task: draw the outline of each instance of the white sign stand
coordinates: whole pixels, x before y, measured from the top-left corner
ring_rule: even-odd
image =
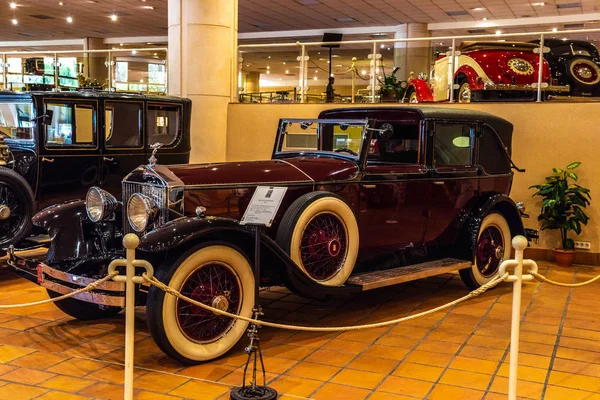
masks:
[[[245,212],[240,222],[241,225],[263,225],[267,227],[271,226],[285,194],[287,190],[287,187],[280,187],[258,186],[255,191]]]

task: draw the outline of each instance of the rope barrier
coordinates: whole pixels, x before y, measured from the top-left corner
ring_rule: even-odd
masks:
[[[293,330],[313,332],[331,332],[352,331],[382,327],[392,325],[425,316],[448,308],[467,300],[478,296],[490,289],[505,281],[509,276],[508,272],[493,279],[479,288],[460,298],[444,305],[416,314],[388,321],[370,324],[350,326],[330,327],[315,327],[290,325],[258,320],[234,314],[212,307],[183,295],[174,289],[156,279],[155,277],[148,278],[145,273],[142,276],[147,282],[168,293],[180,299],[214,313],[241,320],[257,325],[289,330]]]
[[[600,275],[597,276],[587,281],[582,282],[578,283],[564,283],[551,280],[540,274],[531,270],[527,272],[540,281],[548,283],[556,286],[567,287],[582,287],[600,280]]]
[[[69,298],[77,295],[81,293],[87,292],[93,290],[105,282],[112,279],[115,276],[119,274],[118,271],[116,271],[80,289],[78,289],[73,292],[66,294],[53,298],[32,302],[28,303],[18,304],[0,305],[0,309],[20,308],[25,307],[41,305],[55,302]]]

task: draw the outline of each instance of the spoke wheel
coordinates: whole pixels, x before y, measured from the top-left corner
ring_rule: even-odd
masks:
[[[228,245],[217,243],[207,243],[191,249],[182,255],[178,254],[167,259],[156,271],[157,278],[184,295],[209,306],[235,314],[251,317],[254,304],[254,279],[252,268],[247,259],[240,251]],[[211,360],[224,355],[244,336],[248,323],[240,320],[223,316],[167,294],[153,285],[149,290],[146,306],[148,328],[157,344],[165,354],[182,363],[193,364]]]
[[[345,260],[347,255],[347,236],[346,227],[337,215],[327,212],[323,212],[312,218],[306,227],[302,236],[301,247],[301,255],[302,265],[309,276],[317,281],[321,281],[330,279],[338,273],[343,266]]]
[[[0,248],[7,247],[12,244],[16,244],[26,236],[31,229],[31,220],[34,210],[34,196],[27,182],[18,174],[12,170],[0,166]]]
[[[413,90],[412,90],[409,95],[409,103],[413,104],[417,104],[418,102],[418,98],[416,92]]]
[[[497,276],[500,264],[510,257],[510,248],[511,232],[508,223],[502,214],[492,212],[485,217],[481,223],[476,241],[473,245],[473,263],[471,267],[460,271],[460,275],[465,284],[471,289],[475,289],[488,282]]]
[[[470,103],[471,101],[471,90],[468,82],[464,81],[460,85],[458,92],[457,101],[460,103]]]
[[[208,263],[197,268],[185,281],[180,292],[184,295],[205,304],[231,313],[238,314],[241,307],[241,284],[235,272],[230,266],[220,263]],[[224,335],[233,325],[235,321],[231,318],[213,313],[183,300],[178,299],[176,305],[179,328],[191,341],[198,343],[211,343]]]
[[[572,61],[569,67],[569,71],[571,75],[574,79],[576,83],[586,87],[592,86],[600,83],[600,69],[593,61],[586,59],[580,58]]]

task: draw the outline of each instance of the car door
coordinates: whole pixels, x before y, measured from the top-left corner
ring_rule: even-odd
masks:
[[[46,99],[43,103],[44,113],[52,112],[52,119],[46,121],[41,125],[42,131],[38,154],[39,176],[38,184],[39,200],[38,208],[40,208],[70,200],[84,198],[89,187],[99,183],[101,165],[98,138],[97,114],[98,104],[95,100],[79,100]]]
[[[129,173],[140,165],[147,164],[146,144],[143,136],[145,111],[143,101],[129,100],[120,100],[106,99],[103,104],[102,153],[102,188],[108,191],[119,199],[121,195],[121,180]]]
[[[367,161],[360,188],[359,223],[361,249],[370,252],[386,252],[422,243],[424,234],[428,201],[430,197],[427,169],[421,156],[423,148],[421,124],[388,123],[386,132],[371,139]]]
[[[426,241],[438,240],[445,231],[450,228],[453,222],[465,206],[478,192],[478,172],[474,158],[474,146],[477,126],[473,123],[467,122],[436,122],[430,124],[428,128],[432,139],[428,150],[431,181],[430,217],[427,226]]]

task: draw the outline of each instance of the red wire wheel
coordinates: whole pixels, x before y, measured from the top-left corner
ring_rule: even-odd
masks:
[[[180,292],[183,295],[197,301],[215,308],[235,314],[239,313],[241,306],[241,284],[234,271],[227,264],[215,263],[210,263],[201,266],[190,275],[184,283]],[[192,341],[199,343],[210,343],[215,341],[230,329],[235,321],[233,318],[228,317],[211,312],[184,300],[178,299],[176,307],[179,326],[182,332]]]
[[[569,65],[569,70],[574,79],[578,82],[585,85],[594,85],[600,82],[600,69],[593,61],[585,59],[576,59]]]
[[[327,212],[322,212],[311,219],[306,227],[302,236],[301,247],[300,253],[301,253],[302,264],[305,270],[310,277],[318,281],[322,281],[330,279],[338,273],[343,266],[345,260],[347,255],[347,233],[345,225],[337,215]]]

